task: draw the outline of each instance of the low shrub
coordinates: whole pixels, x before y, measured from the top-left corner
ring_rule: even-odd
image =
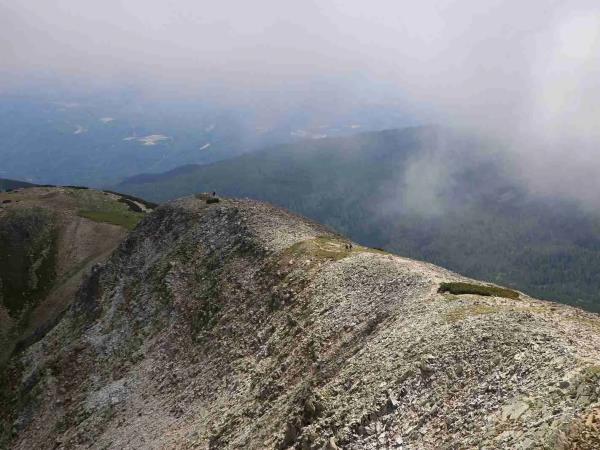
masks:
[[[508,298],[513,299],[519,299],[519,293],[513,290],[496,286],[476,284],[463,282],[445,282],[440,284],[438,291],[439,293],[443,293],[447,292],[456,295],[463,295],[468,294],[484,296],[491,296]]]

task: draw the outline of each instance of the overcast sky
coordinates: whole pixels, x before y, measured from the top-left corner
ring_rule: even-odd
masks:
[[[0,81],[5,92],[12,81],[47,73],[87,80],[121,83],[125,81],[178,95],[209,87],[234,98],[252,92],[310,95],[313,81],[363,94],[376,86],[392,98],[396,95],[409,103],[435,110],[440,121],[494,133],[510,140],[530,161],[531,172],[547,173],[569,154],[572,180],[600,168],[600,159],[596,150],[600,135],[600,2],[583,0],[419,0],[330,0],[176,1],[136,0],[0,0]],[[326,90],[315,95],[327,96]]]

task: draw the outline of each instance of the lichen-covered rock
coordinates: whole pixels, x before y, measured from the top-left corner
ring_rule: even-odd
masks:
[[[44,338],[11,362],[11,415],[15,428],[9,444],[14,448],[83,448],[324,449],[551,448],[598,448],[600,409],[600,320],[596,315],[519,295],[515,298],[440,293],[440,282],[474,282],[438,267],[355,245],[322,226],[260,202],[223,199],[212,205],[201,199],[186,198],[162,206],[146,217],[103,265],[97,267],[80,289],[77,300],[57,326]]]

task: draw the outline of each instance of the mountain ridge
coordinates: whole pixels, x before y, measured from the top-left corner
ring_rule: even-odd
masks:
[[[439,127],[415,127],[405,129],[361,134],[346,138],[326,139],[270,148],[230,160],[199,167],[188,167],[179,174],[148,175],[119,185],[114,189],[158,201],[204,191],[215,191],[226,196],[255,198],[281,206],[325,224],[367,246],[378,247],[413,258],[426,260],[472,277],[510,286],[538,297],[555,299],[598,311],[600,307],[600,275],[594,268],[600,264],[600,215],[574,202],[532,194],[517,176],[514,162],[506,159],[507,152],[498,151],[500,144],[487,142]]]
[[[35,184],[19,180],[10,179],[4,178],[0,178],[0,192],[19,188],[32,187],[36,186]]]
[[[600,435],[595,417],[599,412],[600,320],[597,315],[566,306],[536,300],[517,292],[517,298],[440,293],[441,282],[487,286],[436,266],[363,247],[321,225],[265,203],[223,198],[207,204],[210,195],[184,198],[161,206],[145,217],[105,263],[94,268],[81,287],[72,308],[48,335],[18,356],[10,367],[10,415],[3,418],[14,426],[13,448],[93,447],[104,448],[322,448],[367,449],[374,448],[507,447],[596,448]]]
[[[365,139],[369,139],[369,137],[376,137],[388,135],[393,136],[401,132],[416,132],[428,130],[438,130],[442,127],[427,125],[421,126],[415,126],[399,129],[390,129],[375,131],[369,131],[347,136],[327,137],[311,142],[318,145],[325,142],[331,147],[344,147],[346,143],[350,143],[358,137]],[[223,160],[201,164],[191,164],[183,165],[165,172],[143,173],[125,178],[116,186],[141,183],[142,184],[158,181],[171,176],[188,174],[196,169],[204,167],[208,167],[222,163],[226,164],[228,160]],[[241,155],[235,159],[252,160],[255,156],[259,156],[283,149],[293,149],[299,145],[310,144],[310,139],[300,143],[287,143],[275,145],[271,145],[247,154]],[[168,197],[164,197],[160,200],[168,200]]]

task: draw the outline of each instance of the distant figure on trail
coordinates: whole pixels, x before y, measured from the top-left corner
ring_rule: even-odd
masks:
[[[219,203],[220,200],[219,199],[217,196],[215,191],[214,191],[210,194],[204,194],[207,198],[205,199],[207,204],[210,204]]]
[[[348,250],[352,250],[353,246],[352,243],[345,243],[345,249]]]

